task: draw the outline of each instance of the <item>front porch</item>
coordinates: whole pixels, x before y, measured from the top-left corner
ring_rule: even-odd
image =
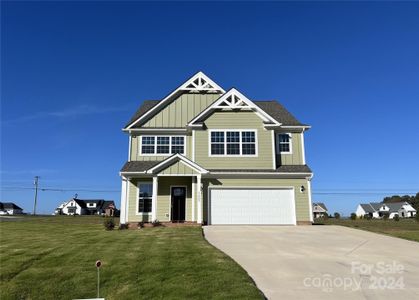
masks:
[[[208,172],[184,157],[179,155],[174,155],[155,166],[145,172],[139,172],[131,174],[125,174],[122,178],[121,211],[121,223],[151,222],[156,221],[164,223],[170,222],[177,223],[182,223],[189,222],[200,224],[202,223],[202,198],[201,175]]]

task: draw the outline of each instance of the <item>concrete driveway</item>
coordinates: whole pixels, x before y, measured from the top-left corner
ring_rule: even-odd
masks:
[[[236,261],[247,271],[268,299],[404,299],[419,299],[419,243],[339,226],[205,226],[204,231],[207,240]]]

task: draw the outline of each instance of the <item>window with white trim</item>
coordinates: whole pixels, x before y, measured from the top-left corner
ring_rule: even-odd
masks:
[[[153,184],[151,183],[139,183],[138,187],[139,191],[138,208],[137,208],[138,213],[151,213],[152,209],[152,200]]]
[[[210,155],[215,156],[256,156],[256,131],[254,130],[251,131],[247,130],[225,130],[221,131],[215,130],[210,132]]]
[[[291,134],[289,133],[282,133],[277,135],[277,151],[281,154],[288,154],[292,153]]]
[[[179,153],[183,155],[185,154],[185,136],[141,136],[140,143],[140,154],[145,155],[169,155]]]

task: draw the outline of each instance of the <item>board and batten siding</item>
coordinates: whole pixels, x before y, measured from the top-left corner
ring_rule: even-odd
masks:
[[[290,154],[276,154],[276,160],[277,166],[284,165],[300,165],[304,164],[303,161],[303,157],[301,139],[301,135],[304,133],[290,133],[291,135],[292,153]],[[276,153],[280,153],[279,152],[277,148],[277,144],[278,134],[281,134],[277,132],[275,132],[275,138],[276,146],[275,144],[276,149]]]
[[[310,205],[306,179],[288,179],[266,178],[215,178],[211,179],[203,179],[203,218],[206,223],[208,220],[208,187],[214,186],[221,187],[270,187],[274,188],[289,187],[294,187],[296,219],[297,222],[306,221],[310,221]],[[306,188],[304,192],[299,191],[302,184]]]
[[[171,195],[170,186],[186,186],[187,191],[186,194],[185,221],[192,221],[192,177],[186,176],[182,177],[160,176],[158,179],[157,213],[156,216],[159,221],[166,222],[170,221],[171,203]],[[131,179],[128,186],[128,218],[127,222],[151,222],[151,214],[137,215],[137,208],[138,186],[138,181],[152,183],[152,178],[145,178],[143,179]],[[197,206],[196,202],[197,198],[195,194],[195,221],[196,219],[196,210]]]
[[[230,111],[215,112],[205,120],[206,130],[195,130],[195,162],[201,166],[208,169],[273,169],[272,139],[272,135],[271,131],[264,128],[262,119],[254,112],[242,111],[235,112]],[[227,156],[223,157],[217,156],[213,157],[209,155],[209,140],[210,130],[214,129],[243,129],[256,130],[257,134],[257,156]]]
[[[188,122],[213,103],[217,99],[221,96],[218,94],[202,94],[192,93],[190,94],[183,94],[169,104],[159,112],[152,118],[142,125],[142,127],[149,128],[160,128],[164,127],[171,128],[178,128],[185,127]]]

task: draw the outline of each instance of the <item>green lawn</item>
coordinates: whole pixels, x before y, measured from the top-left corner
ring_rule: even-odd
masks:
[[[202,299],[206,298],[223,299],[261,299],[262,295],[245,271],[231,259],[206,242],[199,227],[149,228],[138,230],[123,230],[105,231],[102,225],[103,217],[92,217],[53,216],[49,217],[26,217],[12,221],[0,221],[0,266],[1,270],[0,299],[68,299],[96,297],[96,269],[94,265],[97,259],[102,260],[101,277],[101,296],[107,299]]]
[[[415,241],[419,242],[419,223],[413,219],[400,219],[400,221],[376,219],[369,220],[359,219],[355,220],[345,219],[340,219],[328,218],[330,219],[318,222],[327,225],[340,225],[384,234]]]

